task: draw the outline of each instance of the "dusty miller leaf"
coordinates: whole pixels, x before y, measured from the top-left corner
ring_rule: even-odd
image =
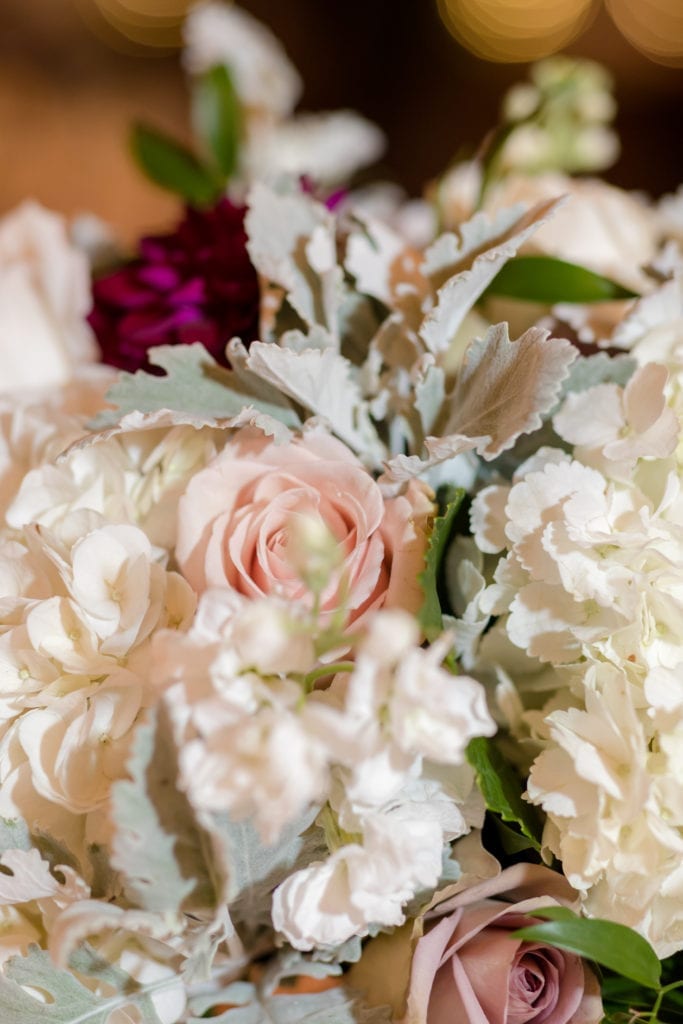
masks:
[[[89,968],[84,973],[92,974],[116,988],[112,996],[98,996],[81,984],[73,974],[57,969],[52,962],[48,953],[32,945],[26,957],[14,957],[5,965],[4,974],[0,974],[0,1002],[3,1024],[107,1024],[109,1017],[115,1010],[136,1007],[140,1015],[141,1024],[162,1024],[149,998],[151,992],[167,986],[175,979],[153,982],[145,986],[140,985],[126,973],[109,965],[100,964],[105,976],[99,974],[95,957],[89,956],[87,965],[83,953],[77,966]],[[49,1002],[36,998],[21,986],[47,993]]]
[[[247,820],[237,822],[224,815],[214,816],[215,827],[225,842],[229,866],[229,885],[228,898],[232,919],[251,928],[270,924],[272,892],[291,873],[304,867],[327,852],[322,831],[313,826],[318,810],[314,808],[284,828],[275,844],[266,847],[252,824]]]
[[[205,423],[212,419],[224,419],[238,416],[248,406],[281,422],[287,426],[295,428],[300,424],[292,409],[281,398],[278,403],[250,395],[241,385],[236,375],[217,365],[208,352],[200,343],[186,346],[161,346],[149,351],[149,361],[167,371],[165,376],[155,376],[138,370],[135,374],[122,373],[106,394],[106,400],[118,408],[101,412],[90,425],[92,429],[102,429],[116,425],[126,413],[150,413],[171,410],[195,416]]]
[[[394,291],[394,283],[392,279],[392,270],[395,264],[407,251],[407,245],[404,239],[385,224],[374,218],[354,215],[354,225],[347,239],[345,265],[346,269],[354,278],[357,291],[365,295],[373,297],[391,307]]]
[[[450,278],[468,268],[477,256],[506,237],[525,214],[524,205],[517,204],[492,213],[478,211],[468,220],[459,225],[457,232],[447,232],[441,235],[425,250],[421,271],[429,278],[433,288],[438,289]]]
[[[125,893],[134,905],[151,912],[171,912],[213,909],[220,898],[212,855],[212,843],[208,834],[197,822],[187,798],[177,787],[177,757],[167,710],[161,705],[149,714],[149,720],[137,728],[128,767],[131,778],[114,783],[111,796],[112,818],[116,826],[112,847],[112,865],[123,873]]]
[[[570,392],[580,392],[602,383],[614,383],[624,388],[637,368],[637,361],[628,355],[610,356],[603,352],[589,356],[579,356],[570,368],[561,390],[560,400],[564,399]]]
[[[463,254],[458,250],[450,252],[457,258],[455,262],[432,275],[434,281],[440,281],[446,273],[450,275],[439,289],[436,306],[426,317],[420,330],[420,336],[427,349],[435,355],[447,351],[465,317],[508,260],[512,258],[533,233],[547,221],[559,204],[558,199],[538,204],[496,236],[491,237],[485,234],[479,248],[473,248]],[[426,259],[427,271],[434,261],[429,258],[430,249]]]
[[[445,388],[446,376],[443,368],[432,363],[431,365],[427,365],[419,375],[414,388],[414,405],[419,415],[422,428],[423,436],[428,434],[433,430],[441,412],[445,398]]]
[[[490,461],[512,446],[520,435],[540,429],[544,417],[555,405],[570,365],[579,353],[566,339],[549,339],[547,332],[533,326],[516,341],[509,340],[507,324],[503,323],[490,327],[484,338],[475,340],[469,347],[452,395],[447,399],[444,408],[451,411],[437,436],[427,437],[424,444],[426,455],[396,456],[386,464],[386,471],[380,482],[388,493],[430,468],[473,448],[486,460]]]
[[[60,884],[50,871],[50,865],[41,856],[37,849],[26,850],[6,850],[0,857],[0,867],[5,870],[0,871],[0,906],[29,902],[34,899],[54,897],[60,890]]]
[[[469,347],[450,402],[451,412],[444,427],[444,434],[461,434],[477,440],[476,451],[486,459],[492,459],[513,444],[520,434],[529,433],[542,425],[542,415],[552,408],[571,364],[577,358],[577,350],[565,339],[551,339],[546,331],[531,327],[515,342],[509,338],[507,324],[503,323],[490,328],[483,339],[477,339]]]
[[[336,262],[336,228],[334,216],[321,204],[301,192],[279,192],[263,183],[257,183],[250,191],[245,225],[249,238],[248,249],[252,262],[262,276],[285,289],[288,302],[309,328],[319,324],[336,337],[338,333],[338,312],[343,293],[343,272]]]
[[[284,392],[309,411],[324,418],[336,435],[371,464],[379,464],[385,452],[370,418],[367,404],[362,396],[360,388],[352,376],[353,367],[346,359],[333,350],[307,349],[298,352],[271,344],[255,342],[250,347],[247,365],[250,370]]]
[[[352,993],[341,987],[310,995],[264,995],[253,985],[243,982],[236,982],[217,995],[215,1005],[231,1005],[230,1009],[213,1019],[216,1024],[390,1024],[391,1017],[388,1007],[370,1007]],[[212,1005],[205,999],[193,1005],[205,1013]],[[191,1017],[187,1024],[200,1024],[200,1017]]]
[[[0,854],[10,850],[19,850],[28,851],[33,847],[29,830],[25,822],[21,818],[11,819],[0,818]]]

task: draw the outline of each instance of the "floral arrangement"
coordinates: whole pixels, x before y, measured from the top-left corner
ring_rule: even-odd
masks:
[[[605,168],[617,153],[609,79],[597,66],[563,59],[542,63],[506,97],[500,125],[473,160],[454,164],[421,200],[408,201],[389,185],[353,187],[354,173],[381,153],[381,133],[353,112],[294,116],[300,80],[275,38],[238,8],[209,2],[191,10],[185,50],[198,142],[194,151],[142,124],[132,134],[141,168],[188,204],[175,231],[141,240],[137,254],[124,257],[93,218],[72,225],[30,203],[0,220],[0,1018],[3,1024],[199,1024],[352,1024],[582,1024],[679,1020],[683,1011],[683,430],[683,200],[680,193],[654,203],[580,175]]]

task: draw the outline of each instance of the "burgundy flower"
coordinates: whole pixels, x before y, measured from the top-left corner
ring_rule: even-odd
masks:
[[[96,281],[93,288],[94,303],[89,322],[97,337],[105,363],[127,370],[150,369],[146,354],[151,347],[202,342],[218,362],[225,364],[225,346],[232,337],[238,336],[247,344],[258,336],[259,292],[257,275],[247,253],[243,209],[224,199],[211,210],[190,209],[172,234],[144,238],[140,244],[140,255],[135,261]]]

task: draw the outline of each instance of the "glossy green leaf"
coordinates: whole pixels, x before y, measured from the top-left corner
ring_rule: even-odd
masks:
[[[216,65],[207,71],[197,82],[193,101],[196,126],[206,146],[226,180],[230,179],[235,172],[238,160],[241,131],[241,108],[229,70],[223,65]]]
[[[201,206],[212,205],[222,192],[222,183],[213,172],[207,167],[190,151],[173,139],[143,124],[139,123],[133,127],[131,138],[132,152],[141,169],[155,184],[176,194],[192,205]]]
[[[661,965],[653,949],[643,937],[626,926],[605,920],[581,918],[574,916],[570,919],[550,920],[523,928],[513,933],[514,937],[531,942],[539,942],[566,950],[591,961],[647,988],[656,990],[660,984]]]
[[[476,772],[477,783],[485,801],[488,810],[498,815],[506,822],[513,823],[529,841],[533,849],[540,850],[541,821],[539,813],[535,807],[522,800],[522,782],[512,767],[500,752],[494,741],[484,737],[478,737],[471,741],[467,748],[467,759]]]
[[[560,302],[575,303],[590,303],[638,297],[636,293],[613,281],[581,266],[548,256],[522,256],[509,261],[499,272],[487,290],[485,296],[501,296],[525,301],[552,304]]]
[[[424,594],[424,600],[418,618],[427,639],[432,640],[442,632],[443,626],[441,604],[438,592],[438,579],[441,566],[454,521],[465,495],[465,490],[453,488],[447,498],[444,513],[435,519],[425,557],[425,568],[419,575],[418,580]]]

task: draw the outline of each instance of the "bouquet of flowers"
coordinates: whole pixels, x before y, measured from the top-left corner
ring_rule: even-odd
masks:
[[[239,8],[208,2],[191,10],[185,50],[198,142],[194,151],[142,124],[132,134],[141,168],[188,204],[179,226],[124,257],[93,218],[72,225],[30,203],[0,220],[0,1019],[3,1024],[266,1024],[589,1024],[682,1019],[683,998],[683,194],[651,203],[578,173],[600,171],[616,154],[609,79],[596,65],[561,59],[543,63],[506,97],[500,125],[472,160],[455,164],[415,202],[385,184],[353,188],[353,175],[381,152],[381,134],[356,114],[293,115],[300,81],[277,41]]]

